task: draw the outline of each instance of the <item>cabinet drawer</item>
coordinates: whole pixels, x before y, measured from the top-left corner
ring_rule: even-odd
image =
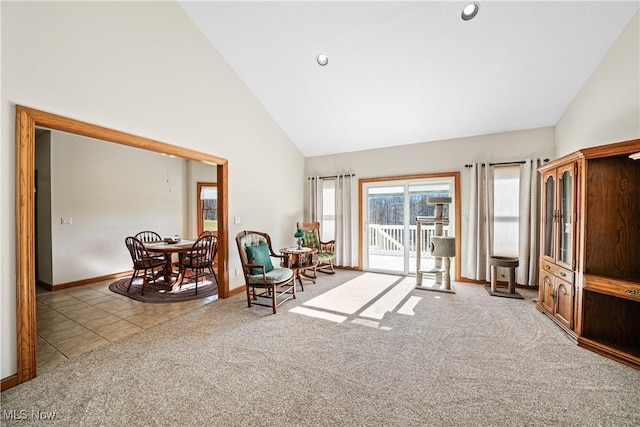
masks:
[[[574,272],[571,271],[560,267],[556,266],[556,270],[555,275],[561,279],[572,284],[574,284]]]
[[[544,260],[542,261],[541,262],[541,270],[548,273],[555,275],[556,271],[556,265]]]

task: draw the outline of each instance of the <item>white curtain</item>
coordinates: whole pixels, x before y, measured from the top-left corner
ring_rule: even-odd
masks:
[[[322,182],[321,177],[317,176],[315,177],[311,177],[308,179],[309,187],[309,222],[322,222],[322,208],[323,204],[322,199]]]
[[[538,281],[538,268],[539,248],[538,239],[540,214],[539,213],[539,175],[537,168],[541,159],[526,159],[521,167],[520,171],[519,240],[518,256],[519,262],[519,266],[516,270],[516,282],[521,285],[536,286]]]
[[[344,174],[336,176],[335,189],[336,230],[335,234],[336,246],[336,257],[335,264],[340,266],[349,267],[353,267],[357,266],[357,249],[354,244],[354,226],[355,222],[354,205],[354,198],[356,194],[356,181],[354,176],[350,174]]]
[[[470,189],[469,220],[467,246],[467,275],[470,279],[490,281],[489,258],[492,252],[493,230],[493,178],[492,169],[488,164],[480,163],[473,163],[470,169]]]

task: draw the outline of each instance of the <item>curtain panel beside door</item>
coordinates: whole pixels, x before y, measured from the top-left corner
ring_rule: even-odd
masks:
[[[335,219],[335,226],[336,256],[335,265],[345,267],[357,267],[357,245],[354,245],[354,226],[356,222],[356,199],[355,174],[340,174],[332,177],[312,177],[308,178],[309,194],[309,199],[308,203],[310,222],[320,222],[322,230],[324,216],[323,207],[326,203],[323,199],[324,188],[323,184],[325,180],[333,180],[335,189],[334,193]]]
[[[493,179],[491,167],[485,163],[473,163],[470,168],[469,177],[470,194],[468,236],[467,242],[467,274],[470,279],[490,281],[489,258],[492,252],[493,228],[493,205]]]
[[[336,215],[336,264],[345,267],[357,267],[357,250],[354,244],[354,229],[355,219],[354,198],[356,194],[355,177],[351,174],[345,174],[336,176],[336,184],[335,189],[336,199],[335,203]]]

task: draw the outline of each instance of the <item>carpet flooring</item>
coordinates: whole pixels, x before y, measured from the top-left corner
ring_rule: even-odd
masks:
[[[65,426],[125,425],[130,426],[592,426],[640,426],[640,372],[575,345],[556,325],[534,308],[535,292],[518,289],[525,299],[491,298],[480,284],[454,283],[455,295],[412,289],[407,278],[340,270],[335,276],[320,275],[316,283],[305,285],[305,291],[279,307],[275,316],[268,307],[247,307],[244,293],[219,301],[44,370],[36,378],[2,393],[3,425],[26,425],[10,414],[54,414],[45,421],[28,420],[34,425]],[[358,305],[340,301],[351,296],[359,301]]]
[[[149,303],[163,303],[182,302],[209,297],[213,295],[217,295],[218,289],[216,279],[212,274],[200,279],[196,295],[195,282],[186,282],[178,289],[172,291],[170,286],[162,279],[158,278],[155,283],[151,282],[147,283],[144,287],[144,294],[142,294],[142,278],[136,278],[128,292],[130,278],[128,277],[117,280],[109,285],[109,289],[113,292],[123,295],[138,301]]]

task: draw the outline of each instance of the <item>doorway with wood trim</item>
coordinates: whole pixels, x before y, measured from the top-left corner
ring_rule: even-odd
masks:
[[[16,310],[17,370],[16,374],[2,381],[2,390],[29,380],[36,376],[36,347],[37,335],[36,331],[35,288],[36,279],[34,254],[35,248],[35,137],[36,127],[40,127],[98,139],[108,142],[120,144],[210,164],[217,165],[216,172],[218,207],[219,258],[220,262],[218,278],[219,282],[218,293],[221,298],[229,297],[228,270],[228,191],[228,163],[226,159],[110,129],[22,106],[16,106],[16,255],[17,259],[16,274],[16,283],[17,303]]]

